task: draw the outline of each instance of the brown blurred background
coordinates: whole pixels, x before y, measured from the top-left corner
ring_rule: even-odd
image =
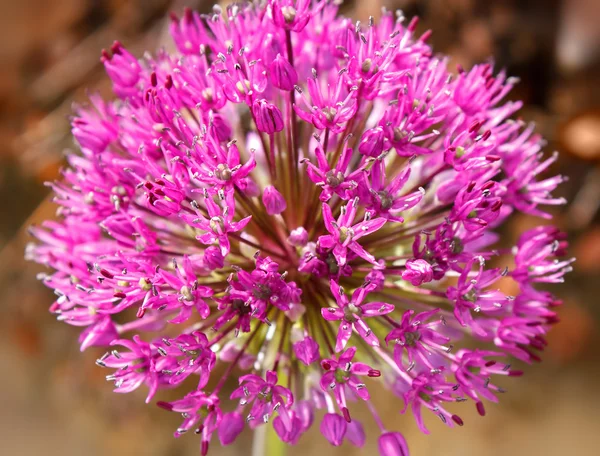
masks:
[[[21,259],[28,237],[23,227],[54,214],[42,182],[57,177],[64,150],[73,147],[69,134],[68,118],[73,101],[85,101],[86,87],[109,95],[110,87],[99,63],[100,50],[118,39],[137,55],[168,42],[164,18],[168,10],[180,11],[185,4],[208,12],[213,1],[123,0],[0,0],[0,329],[0,455],[121,456],[128,455],[169,456],[198,454],[198,438],[192,434],[177,440],[170,437],[180,418],[143,403],[144,392],[117,397],[93,361],[99,354],[92,349],[82,355],[76,346],[77,329],[56,322],[46,310],[53,296],[35,280],[36,267]],[[471,405],[460,410],[466,424],[463,428],[449,429],[430,416],[431,436],[419,435],[411,416],[399,416],[400,401],[390,401],[384,390],[373,392],[390,427],[405,432],[413,456],[478,455],[600,455],[600,353],[598,325],[600,318],[600,215],[600,0],[360,0],[344,2],[344,13],[362,19],[379,14],[381,6],[403,9],[406,15],[421,15],[421,31],[432,28],[434,49],[451,55],[454,63],[466,67],[494,56],[497,66],[522,79],[512,97],[524,99],[528,107],[519,114],[525,121],[534,121],[548,140],[547,151],[561,150],[561,158],[554,170],[571,178],[560,190],[571,202],[556,212],[556,223],[569,232],[577,264],[566,285],[553,288],[566,303],[560,311],[562,322],[550,333],[550,344],[542,364],[526,367],[526,377],[502,383],[509,391],[498,406],[489,405],[487,417],[479,418]],[[332,450],[314,428],[289,455],[310,451],[329,451],[335,455],[359,453],[348,445]],[[237,446],[221,449],[214,438],[212,455],[248,455],[250,436],[247,432]],[[509,238],[540,221],[522,215],[512,220],[505,233]],[[376,455],[376,433],[372,432],[364,454]],[[365,419],[368,430],[375,430],[371,422]]]

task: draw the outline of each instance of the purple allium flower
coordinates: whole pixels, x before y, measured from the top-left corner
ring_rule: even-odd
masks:
[[[341,353],[337,359],[326,359],[321,362],[321,366],[325,372],[321,378],[320,385],[324,393],[330,390],[334,392],[335,399],[347,422],[351,422],[349,411],[346,402],[346,393],[352,394],[364,400],[368,401],[370,396],[365,384],[361,382],[357,376],[379,377],[382,373],[363,363],[353,361],[356,351],[356,347],[351,347]]]
[[[81,153],[69,155],[63,179],[53,184],[59,219],[30,229],[37,242],[27,248],[27,257],[53,270],[39,278],[58,295],[50,309],[62,322],[81,327],[80,348],[111,347],[98,361],[120,394],[146,386],[148,402],[168,388],[179,390],[181,399],[157,405],[184,415],[176,436],[192,430],[201,435],[201,454],[206,454],[214,432],[224,446],[233,443],[246,425],[253,429],[270,423],[282,441],[294,445],[316,421],[328,442],[339,446],[344,439],[359,447],[369,438],[349,410],[358,398],[368,407],[379,429],[378,444],[382,456],[408,456],[404,436],[386,428],[368,394],[379,389],[400,397],[425,433],[423,413],[435,413],[447,426],[462,425],[459,402],[471,400],[479,413],[485,415],[484,401],[498,401],[493,376],[521,376],[507,364],[511,356],[527,362],[538,361],[549,327],[558,321],[553,308],[560,303],[549,292],[536,290],[537,282],[558,283],[571,268],[564,234],[549,225],[524,232],[513,249],[495,245],[498,230],[511,214],[520,212],[550,218],[543,206],[564,203],[550,194],[564,178],[541,176],[557,158],[542,156],[543,140],[511,117],[522,104],[502,100],[516,82],[486,64],[453,73],[425,42],[429,34],[415,36],[416,20],[405,26],[402,15],[384,12],[379,23],[359,24],[337,14],[337,1],[270,0],[232,5],[206,16],[187,10],[181,19],[172,15],[170,29],[178,51],[138,59],[117,42],[101,58],[114,87],[114,102],[93,95],[89,108],[78,108],[71,125]],[[498,282],[516,281],[517,296],[504,295]],[[231,379],[240,385],[228,398],[222,389]]]

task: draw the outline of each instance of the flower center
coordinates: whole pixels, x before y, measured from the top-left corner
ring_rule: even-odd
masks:
[[[273,397],[273,395],[270,387],[265,387],[259,394],[259,395],[264,401],[268,403],[272,401]]]
[[[219,163],[216,169],[216,170],[215,174],[218,179],[224,181],[228,181],[230,180],[232,175],[232,171],[231,170],[227,164]]]
[[[186,301],[190,302],[194,300],[193,295],[189,287],[184,285],[185,286],[182,286],[180,290],[180,294],[182,295],[182,299]]]
[[[339,265],[333,254],[334,253],[329,253],[327,256],[325,261],[331,274],[336,275],[339,273]]]
[[[225,228],[225,224],[223,218],[220,216],[215,216],[210,219],[210,227],[214,232],[218,232],[220,233],[224,232]]]
[[[475,289],[471,289],[471,290],[462,296],[462,298],[466,301],[474,303],[477,302],[478,297],[477,292]]]
[[[392,206],[394,201],[389,192],[385,191],[381,191],[377,193],[377,194],[379,198],[381,208],[384,210],[389,210]]]
[[[457,237],[454,237],[451,244],[452,252],[452,253],[457,254],[463,253],[464,247],[461,239]]]
[[[234,299],[232,302],[232,308],[241,315],[245,315],[250,313],[252,310],[250,306],[245,304],[244,300],[238,299]]]
[[[353,303],[349,303],[346,307],[343,308],[344,315],[344,319],[349,323],[353,323],[357,321],[357,316],[361,314],[362,313],[362,309],[354,304]]]
[[[350,376],[350,372],[346,370],[338,368],[337,370],[336,368],[335,375],[336,383],[341,384],[346,383]]]
[[[293,22],[295,19],[297,14],[297,10],[292,6],[284,6],[281,10],[283,16],[285,20],[288,24]]]
[[[344,243],[347,239],[351,239],[354,235],[354,230],[353,232],[352,228],[346,227],[341,227],[340,230],[340,241]]]
[[[364,60],[362,64],[361,69],[364,73],[368,73],[371,70],[373,62],[372,61],[370,58],[368,58]]]
[[[416,331],[412,332],[406,332],[404,335],[405,341],[405,345],[412,347],[413,346],[418,342],[420,338],[420,334]]]
[[[327,107],[322,109],[322,112],[325,116],[328,122],[333,122],[334,119],[337,113],[337,111],[335,108],[331,107]]]
[[[393,129],[394,139],[397,143],[402,141],[408,136],[408,132],[399,127],[397,127]]]
[[[326,182],[330,187],[335,188],[339,186],[344,180],[344,175],[340,171],[332,170],[331,170],[326,173]]]
[[[265,301],[269,299],[269,298],[272,294],[272,290],[267,286],[263,284],[256,284],[254,289],[253,290],[253,295],[258,299]]]
[[[214,92],[212,88],[206,88],[202,90],[202,97],[207,101],[205,102],[211,103],[214,99]]]

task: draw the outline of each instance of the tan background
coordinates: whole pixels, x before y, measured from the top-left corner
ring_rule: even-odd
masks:
[[[128,455],[169,456],[198,454],[198,439],[192,434],[177,440],[170,437],[179,422],[177,416],[143,404],[143,392],[117,397],[93,362],[99,352],[78,353],[76,329],[56,322],[46,310],[53,297],[34,280],[36,268],[21,260],[27,238],[22,226],[53,214],[53,208],[43,201],[47,193],[41,182],[55,177],[62,162],[62,150],[72,146],[68,133],[68,116],[73,100],[84,100],[84,86],[107,92],[108,85],[98,62],[99,51],[117,37],[138,54],[165,41],[164,14],[174,3],[167,0],[0,0],[0,305],[0,455],[121,456]],[[550,335],[550,344],[542,364],[525,368],[526,376],[501,383],[509,390],[499,405],[488,405],[488,416],[479,419],[471,403],[459,410],[466,426],[448,430],[434,417],[428,417],[432,435],[419,435],[411,416],[399,416],[400,403],[382,390],[372,392],[387,423],[406,434],[413,456],[479,455],[502,456],[600,455],[600,364],[599,337],[600,229],[598,209],[600,198],[600,26],[600,2],[596,0],[549,0],[507,1],[445,0],[402,1],[358,1],[345,3],[345,12],[364,20],[385,4],[391,9],[402,5],[407,15],[422,15],[421,32],[432,27],[434,49],[452,54],[453,61],[466,67],[495,54],[497,63],[523,79],[513,95],[528,101],[521,117],[535,121],[549,141],[548,150],[559,149],[564,154],[554,171],[569,174],[572,180],[560,189],[573,203],[557,212],[557,223],[570,232],[573,254],[580,258],[566,285],[554,289],[566,302],[560,313],[563,321]],[[288,454],[327,451],[332,455],[358,454],[349,444],[334,450],[319,436],[317,426]],[[220,450],[215,438],[211,455],[248,455],[250,434],[246,433],[236,446]],[[537,221],[521,216],[509,223],[504,234],[511,238]],[[376,434],[369,433],[365,455],[376,454]],[[206,10],[209,2],[186,2]],[[372,423],[365,419],[367,428],[374,430]],[[178,11],[185,2],[175,2]]]

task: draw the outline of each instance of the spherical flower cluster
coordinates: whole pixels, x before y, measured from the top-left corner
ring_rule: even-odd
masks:
[[[526,231],[513,248],[496,247],[498,227],[515,211],[550,218],[542,206],[564,203],[550,194],[563,178],[539,176],[557,157],[543,158],[543,140],[511,117],[522,103],[502,100],[516,82],[487,63],[453,73],[447,67],[447,58],[435,56],[413,21],[406,25],[400,13],[383,12],[380,23],[361,24],[337,15],[337,1],[273,0],[234,5],[205,16],[187,10],[181,19],[172,15],[170,29],[178,51],[138,59],[117,42],[101,57],[118,99],[109,102],[93,95],[91,107],[79,109],[71,125],[81,153],[70,155],[62,180],[53,184],[59,219],[31,229],[38,242],[28,247],[26,256],[55,270],[40,277],[58,296],[50,308],[60,321],[84,328],[79,341],[83,350],[93,346],[111,347],[96,363],[112,372],[107,377],[121,394],[146,386],[148,403],[164,389],[181,389],[181,399],[157,404],[184,417],[175,435],[195,430],[204,456],[215,433],[223,446],[233,443],[246,425],[253,429],[268,423],[283,441],[294,445],[316,419],[323,436],[334,446],[346,440],[361,447],[367,436],[352,412],[355,402],[365,402],[380,430],[378,446],[382,456],[407,456],[409,447],[400,432],[386,428],[369,397],[377,381],[402,400],[425,433],[423,411],[436,415],[448,426],[463,425],[456,402],[471,400],[482,416],[485,401],[495,402],[500,391],[493,377],[520,375],[507,364],[510,356],[529,362],[538,360],[558,302],[550,293],[535,290],[535,282],[560,282],[570,267],[564,235],[549,225]],[[510,297],[498,289],[500,280],[513,280],[520,293]],[[222,387],[234,376],[240,385],[228,398]]]

